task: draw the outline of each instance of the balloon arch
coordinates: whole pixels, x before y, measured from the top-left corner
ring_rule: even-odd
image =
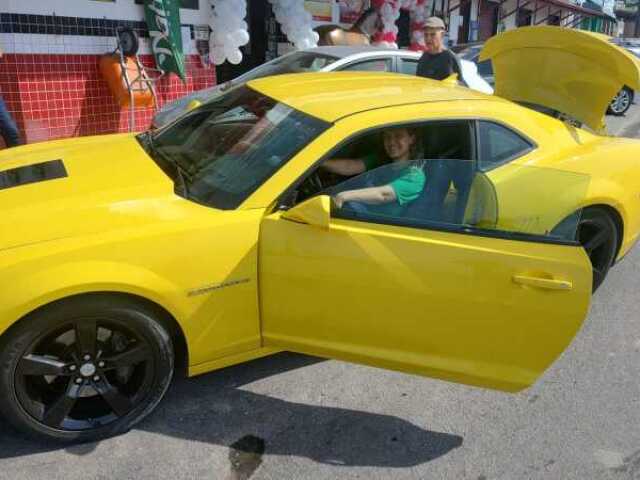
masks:
[[[227,61],[233,64],[239,64],[242,60],[242,53],[240,47],[247,44],[249,40],[248,25],[245,19],[247,12],[246,1],[238,0],[209,0],[211,5],[210,25],[212,32],[210,39],[210,58],[217,66]],[[398,27],[396,23],[400,15],[400,10],[408,10],[410,14],[410,50],[423,50],[425,46],[423,30],[426,16],[426,5],[428,0],[371,0],[371,6],[378,12],[378,29],[372,36],[371,40],[373,45],[397,48]],[[319,39],[318,33],[313,31],[312,16],[305,8],[302,0],[267,0],[272,4],[276,20],[280,25],[282,31],[298,50],[316,46]]]
[[[380,23],[383,28],[374,34],[372,40],[374,45],[394,47],[397,48],[397,40],[398,28],[396,23],[400,15],[400,9],[410,11],[410,49],[415,50],[424,50],[425,46],[424,33],[423,33],[426,17],[427,0],[372,0],[372,5],[379,13]]]

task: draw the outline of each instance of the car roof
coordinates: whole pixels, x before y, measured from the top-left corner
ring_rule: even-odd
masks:
[[[339,58],[344,58],[355,55],[368,54],[374,55],[377,54],[382,54],[392,56],[402,55],[400,56],[420,57],[423,52],[382,47],[368,46],[365,45],[361,46],[324,46],[312,48],[304,50],[306,52],[311,52],[320,54],[329,55]]]
[[[364,72],[329,72],[319,73],[286,74],[256,79],[248,82],[249,87],[305,113],[328,122],[333,122],[339,119],[356,113],[375,109],[416,103],[470,100],[503,101],[494,97],[462,87],[448,85],[442,82],[415,76],[392,73]]]

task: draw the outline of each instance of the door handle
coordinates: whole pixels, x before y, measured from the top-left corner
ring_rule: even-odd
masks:
[[[530,286],[543,289],[558,290],[562,290],[567,291],[573,288],[572,282],[565,280],[559,280],[541,277],[524,275],[514,275],[512,278],[514,282],[521,285]]]

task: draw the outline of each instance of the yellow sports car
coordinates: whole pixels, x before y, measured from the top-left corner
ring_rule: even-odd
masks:
[[[640,142],[597,134],[610,99],[624,84],[640,89],[638,64],[626,52],[595,35],[576,31],[533,27],[509,32],[487,43],[485,53],[495,64],[498,96],[488,96],[451,84],[402,75],[354,73],[288,75],[257,80],[228,91],[158,132],[73,139],[27,146],[0,152],[0,412],[30,435],[61,441],[89,440],[124,431],[152,411],[168,388],[175,366],[195,375],[283,350],[319,355],[504,391],[517,391],[532,384],[569,344],[588,312],[592,289],[601,282],[612,263],[630,250],[640,231]]]

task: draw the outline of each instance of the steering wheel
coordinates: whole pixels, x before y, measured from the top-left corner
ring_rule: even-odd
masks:
[[[308,178],[309,185],[318,193],[324,190],[325,187],[318,169]]]
[[[323,180],[322,179],[320,173],[316,170],[299,185],[298,190],[298,202],[305,200],[314,196],[321,192],[325,189]]]

